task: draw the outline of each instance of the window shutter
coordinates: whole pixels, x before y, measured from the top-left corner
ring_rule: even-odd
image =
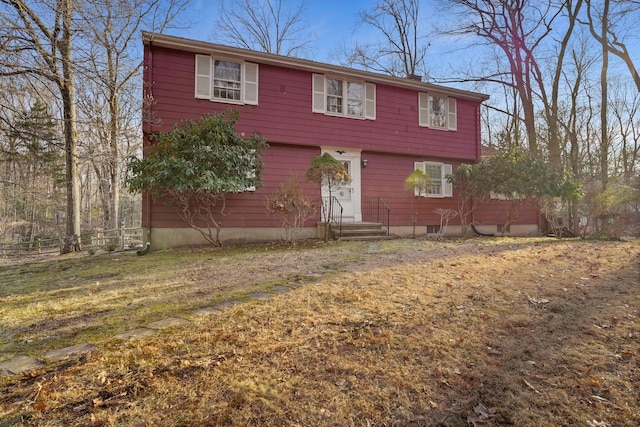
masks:
[[[258,105],[258,64],[245,62],[243,65],[243,79],[244,103],[254,105]]]
[[[453,197],[453,187],[452,183],[448,182],[447,175],[452,175],[452,165],[448,164],[442,164],[442,193],[443,197]]]
[[[326,100],[325,93],[325,76],[321,74],[313,74],[312,79],[312,83],[313,101],[312,110],[313,112],[324,113],[326,112],[326,108],[325,104]]]
[[[195,55],[195,98],[211,99],[211,91],[212,83],[211,79],[212,69],[212,60],[210,56],[206,55]]]
[[[451,130],[457,130],[457,103],[455,98],[448,98],[448,129]]]
[[[424,93],[419,93],[419,125],[422,126],[429,127],[429,111],[428,107],[429,105],[428,98],[428,94]]]
[[[369,83],[365,83],[365,118],[367,119],[376,120],[376,88],[375,84]]]
[[[422,162],[414,162],[414,171],[416,170],[420,170],[424,171],[424,163]],[[414,190],[414,195],[416,196],[420,196],[422,195],[420,189],[417,187],[415,187]]]

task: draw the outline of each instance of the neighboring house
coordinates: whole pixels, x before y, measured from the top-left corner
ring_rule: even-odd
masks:
[[[292,172],[297,174],[308,196],[319,203],[324,194],[320,187],[304,181],[304,174],[313,158],[327,151],[348,168],[353,181],[335,193],[343,209],[343,222],[382,221],[392,234],[412,235],[417,197],[404,190],[404,180],[417,168],[423,169],[435,181],[428,193],[419,198],[417,224],[419,235],[436,230],[441,217],[433,210],[456,208],[455,191],[444,177],[462,163],[477,162],[481,156],[480,104],[489,97],[482,94],[311,61],[145,32],[144,37],[144,145],[148,145],[150,133],[168,131],[182,119],[197,119],[203,115],[237,109],[241,115],[236,127],[242,135],[258,134],[267,140],[271,148],[264,151],[263,189],[228,196],[227,215],[222,218],[221,240],[226,241],[274,240],[281,237],[278,219],[266,215],[265,200]],[[199,234],[180,221],[173,208],[145,194],[143,200],[143,227],[151,231],[152,248],[202,243]],[[484,231],[495,231],[504,220],[504,208],[486,207],[479,218]],[[513,234],[537,232],[537,217],[535,213],[512,225]],[[316,237],[316,225],[321,219],[320,213],[305,225],[304,237]],[[372,199],[376,213],[379,200],[389,207],[388,213],[374,218],[369,210]],[[460,233],[455,218],[447,229],[452,233]]]

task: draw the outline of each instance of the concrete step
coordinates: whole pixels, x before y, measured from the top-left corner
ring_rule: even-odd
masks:
[[[387,238],[389,237],[387,230],[381,223],[359,222],[346,222],[348,223],[343,223],[341,229],[335,226],[332,226],[332,231],[335,237],[344,240],[377,240]]]
[[[374,228],[378,229],[383,227],[383,223],[371,222],[343,222],[342,225],[342,229],[374,229]]]
[[[392,240],[400,237],[396,235],[384,235],[377,235],[355,236],[343,236],[338,240],[351,241],[373,241],[388,240]]]
[[[347,229],[346,229],[343,228],[342,230],[334,230],[335,235],[348,236],[361,236],[372,235],[379,236],[386,235],[387,233],[386,229],[376,228]]]

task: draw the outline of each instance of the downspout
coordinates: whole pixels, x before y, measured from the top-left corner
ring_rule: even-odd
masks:
[[[149,37],[148,44],[148,63],[142,65],[147,67],[147,73],[150,84],[146,89],[144,86],[144,78],[143,81],[143,134],[149,135],[151,131],[153,112],[152,110],[153,106],[153,96],[152,92],[153,82],[153,56],[152,39]],[[146,206],[147,240],[145,248],[136,252],[138,256],[146,255],[150,252],[151,242],[151,223],[152,218],[151,201],[151,194],[147,192],[146,197]],[[145,106],[145,93],[148,89],[152,101]],[[148,113],[147,118],[150,120],[145,120],[145,108],[148,108]],[[144,141],[143,139],[143,157],[144,155]],[[145,128],[147,132],[144,132]]]

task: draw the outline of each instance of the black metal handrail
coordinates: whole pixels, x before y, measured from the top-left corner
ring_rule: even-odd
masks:
[[[386,202],[379,196],[367,196],[362,198],[362,205],[363,221],[378,222],[386,226],[387,231],[387,235],[389,235],[390,221],[390,208]]]
[[[323,197],[322,200],[323,208],[322,215],[328,227],[333,224],[335,224],[339,231],[339,237],[341,237],[342,229],[343,207],[339,201],[334,195],[330,197]]]

